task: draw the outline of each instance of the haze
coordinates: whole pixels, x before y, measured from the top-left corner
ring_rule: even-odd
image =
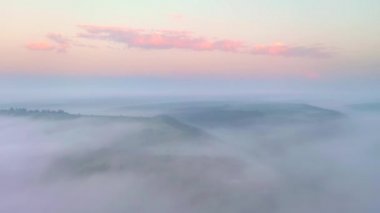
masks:
[[[379,191],[380,135],[380,72],[379,68],[380,2],[375,0],[300,1],[296,0],[272,1],[236,0],[175,1],[171,0],[109,1],[38,0],[34,1],[15,0],[1,3],[0,70],[0,212],[9,213],[82,213],[86,212],[105,213],[137,212],[146,213],[337,213],[378,213],[380,209]]]

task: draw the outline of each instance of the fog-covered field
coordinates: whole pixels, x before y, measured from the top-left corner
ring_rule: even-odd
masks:
[[[248,100],[212,101],[127,101],[106,100],[97,102],[41,103],[3,104],[0,113],[0,213],[82,213],[86,212],[99,213],[139,212],[170,213],[319,213],[378,213],[380,209],[380,168],[380,109],[379,104],[358,102],[326,104],[311,103],[300,101],[280,101],[276,102]]]

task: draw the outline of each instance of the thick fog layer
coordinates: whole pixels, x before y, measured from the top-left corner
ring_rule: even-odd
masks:
[[[51,212],[60,213],[80,213],[84,212],[105,213],[133,212],[176,213],[229,213],[233,212],[284,213],[334,213],[338,212],[357,213],[377,213],[380,209],[379,191],[380,135],[378,128],[380,124],[380,115],[377,110],[366,111],[347,105],[335,105],[334,109],[305,104],[288,103],[200,102],[192,103],[172,103],[119,106],[117,102],[110,107],[96,110],[92,106],[86,113],[86,108],[64,105],[63,109],[72,112],[7,109],[0,111],[0,212],[27,213]],[[51,106],[53,110],[63,106]]]

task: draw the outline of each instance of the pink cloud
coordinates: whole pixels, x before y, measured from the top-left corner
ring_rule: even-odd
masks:
[[[80,37],[90,39],[107,40],[128,45],[130,47],[149,49],[184,49],[200,51],[207,51],[218,50],[223,51],[238,52],[243,46],[242,42],[231,40],[213,40],[205,38],[193,36],[191,33],[179,31],[156,30],[152,31],[124,28],[94,26],[79,26],[86,31],[83,33],[79,34]]]
[[[85,31],[78,34],[79,37],[90,40],[104,40],[122,44],[132,48],[151,49],[180,49],[198,51],[218,51],[243,54],[262,55],[290,57],[303,57],[318,58],[329,57],[329,54],[320,48],[304,46],[293,46],[280,43],[269,44],[261,44],[251,45],[246,42],[230,39],[212,39],[193,35],[192,33],[184,31],[158,30],[148,30],[127,28],[103,26],[86,25],[82,25],[78,27]],[[31,42],[25,47],[30,50],[46,51],[65,52],[73,46],[84,47],[89,47],[92,45],[85,45],[71,40],[58,33],[51,33],[46,35],[46,41]]]
[[[71,41],[60,34],[55,33],[51,33],[46,35],[47,40],[43,41],[32,42],[26,45],[26,48],[30,50],[37,51],[51,51],[62,52],[66,52],[67,49],[71,47]]]
[[[274,43],[276,44],[266,45],[256,45],[252,48],[250,52],[251,54],[266,55],[271,55],[275,56],[277,55],[289,57],[314,57],[319,58],[328,57],[329,55],[325,52],[318,48],[299,46],[291,46],[280,43]]]
[[[55,45],[50,42],[44,41],[38,41],[36,42],[32,42],[26,45],[26,48],[30,50],[39,51],[51,51],[55,49]]]
[[[51,33],[47,35],[47,38],[56,43],[56,50],[60,52],[64,52],[69,48],[71,47],[71,41],[60,34],[56,33]]]
[[[267,45],[247,45],[247,43],[231,39],[212,39],[196,36],[189,32],[160,30],[146,30],[127,28],[102,26],[84,25],[78,26],[86,32],[80,33],[78,37],[95,40],[105,40],[114,42],[124,44],[130,47],[146,49],[184,49],[198,51],[218,51],[231,52],[245,54],[280,56],[291,57],[310,57],[317,58],[326,57],[329,55],[319,48],[303,46],[292,46],[278,43]]]

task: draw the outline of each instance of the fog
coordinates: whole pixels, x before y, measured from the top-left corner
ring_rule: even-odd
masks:
[[[380,209],[379,189],[380,135],[378,128],[380,121],[380,110],[359,110],[346,102],[268,101],[219,100],[215,101],[187,101],[173,99],[166,101],[133,101],[125,100],[54,103],[3,104],[4,108],[0,113],[0,212],[25,213],[36,212],[77,213],[86,212],[103,213],[136,212],[179,213],[195,212],[214,213],[247,212],[270,213],[293,213],[346,212],[377,213]],[[10,109],[11,105],[28,109]],[[349,102],[353,104],[366,104],[359,102]]]

